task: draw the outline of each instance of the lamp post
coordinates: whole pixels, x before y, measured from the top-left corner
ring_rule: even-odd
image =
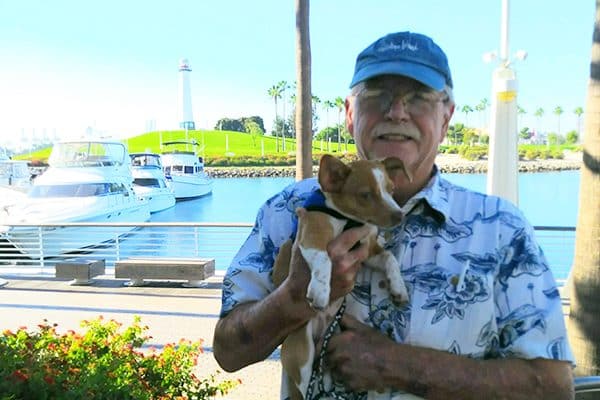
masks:
[[[490,136],[490,142],[488,160],[487,185],[487,193],[503,197],[518,205],[518,151],[517,144],[518,140],[517,117],[517,79],[515,71],[509,67],[512,61],[509,57],[508,42],[509,0],[502,0],[501,40],[499,65],[494,69],[492,77],[492,90]],[[527,53],[521,50],[515,53],[514,57],[523,61],[527,57]],[[496,52],[484,54],[484,61],[490,62],[496,58]]]

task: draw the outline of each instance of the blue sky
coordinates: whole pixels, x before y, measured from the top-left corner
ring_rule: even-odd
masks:
[[[269,129],[275,116],[274,103],[267,93],[269,87],[281,80],[291,83],[296,79],[294,0],[147,1],[129,0],[78,1],[58,0],[0,0],[0,134],[3,142],[19,141],[22,136],[79,136],[91,125],[98,131],[120,136],[141,134],[152,120],[157,129],[175,129],[178,125],[177,101],[178,63],[181,58],[188,58],[192,68],[191,79],[192,101],[196,126],[211,129],[219,118],[260,115]],[[491,76],[495,64],[484,64],[482,54],[499,48],[501,0],[412,1],[398,0],[312,0],[311,4],[312,92],[323,100],[347,95],[356,55],[378,37],[390,32],[408,30],[429,34],[447,52],[453,74],[457,104],[474,106],[484,98],[491,99]],[[558,119],[552,112],[557,105],[565,110],[560,119],[561,133],[577,128],[574,107],[585,107],[594,15],[594,1],[514,0],[510,2],[510,54],[524,48],[529,54],[527,60],[513,64],[519,80],[518,104],[527,111],[520,124],[543,130],[557,130]],[[337,121],[337,111],[320,111],[320,128]],[[533,115],[539,106],[546,110],[541,125]],[[480,117],[474,112],[469,117],[469,125],[479,126]],[[465,122],[465,114],[456,112],[452,122]]]

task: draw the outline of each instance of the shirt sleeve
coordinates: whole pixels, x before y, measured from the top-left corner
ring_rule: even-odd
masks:
[[[536,241],[533,227],[529,224],[518,210],[514,210],[515,216],[524,223],[513,230],[500,250],[500,263],[495,285],[495,298],[497,310],[498,344],[499,356],[517,357],[529,359],[542,358],[575,362],[569,345],[561,299],[555,279],[541,248]]]

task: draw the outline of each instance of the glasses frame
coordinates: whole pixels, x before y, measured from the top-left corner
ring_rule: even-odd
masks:
[[[424,87],[417,88],[406,91],[402,94],[398,93],[400,91],[384,87],[369,87],[365,84],[355,95],[362,108],[364,107],[367,112],[376,112],[382,115],[388,114],[393,106],[400,100],[406,112],[414,117],[418,117],[432,113],[436,104],[440,102],[447,102],[451,97],[444,91],[438,91]]]

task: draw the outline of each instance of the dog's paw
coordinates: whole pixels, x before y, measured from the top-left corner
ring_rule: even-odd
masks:
[[[328,285],[321,282],[317,280],[313,279],[309,284],[307,291],[306,298],[311,307],[317,310],[321,310],[327,307],[329,300],[330,293],[330,289]]]
[[[408,292],[404,282],[401,280],[396,282],[392,281],[390,283],[390,293],[393,303],[398,306],[406,304],[409,300]]]
[[[391,299],[394,304],[394,305],[398,307],[403,306],[408,303],[409,297],[408,299],[408,295],[402,295],[404,294],[397,295],[391,294]]]

